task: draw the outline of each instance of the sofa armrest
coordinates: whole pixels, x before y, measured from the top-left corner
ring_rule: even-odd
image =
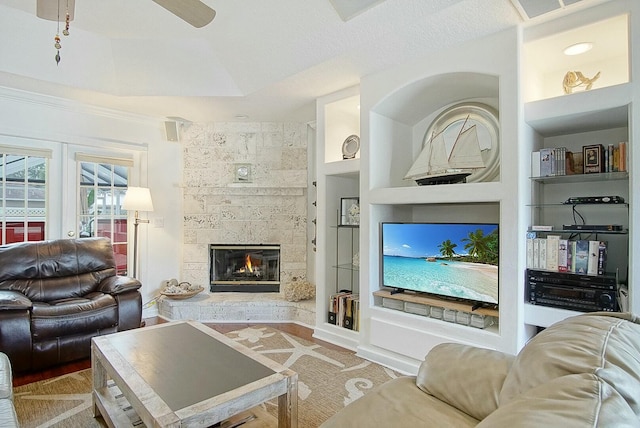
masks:
[[[32,306],[32,301],[23,294],[19,292],[14,291],[0,290],[0,311],[11,310],[29,310]]]
[[[108,294],[115,295],[137,290],[141,287],[140,281],[134,278],[123,276],[111,276],[106,278],[100,283],[99,287],[99,291],[103,292]]]
[[[416,382],[417,386],[425,392],[477,419],[481,420],[497,409],[499,393],[515,358],[514,356],[492,350],[479,348],[467,345],[450,343],[445,343],[436,346],[427,354],[418,371]]]

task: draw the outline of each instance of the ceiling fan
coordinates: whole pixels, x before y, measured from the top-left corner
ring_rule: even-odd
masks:
[[[205,4],[200,0],[151,0],[196,28],[200,28],[210,23],[216,15],[216,11]],[[75,0],[37,0],[37,16],[44,19],[55,21],[64,21],[68,11],[70,21],[74,19]]]

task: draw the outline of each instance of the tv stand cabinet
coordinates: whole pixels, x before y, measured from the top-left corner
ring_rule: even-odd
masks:
[[[462,312],[490,316],[498,318],[500,312],[496,309],[482,307],[474,310],[472,303],[443,299],[435,297],[423,295],[419,293],[410,291],[405,291],[401,293],[393,293],[388,290],[380,290],[373,292],[373,295],[381,299],[388,299],[405,302],[420,304],[437,307],[441,307],[445,309],[450,309]]]

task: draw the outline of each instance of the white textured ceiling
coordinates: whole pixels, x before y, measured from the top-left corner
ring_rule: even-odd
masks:
[[[0,45],[0,85],[74,99],[89,103],[158,117],[177,116],[193,121],[233,121],[236,114],[247,114],[252,121],[273,120],[309,121],[315,118],[315,98],[358,83],[361,77],[467,40],[483,36],[517,24],[522,19],[510,0],[384,0],[344,22],[329,0],[202,0],[218,12],[212,23],[200,29],[193,28],[149,0],[76,0],[75,18],[71,25],[70,36],[62,38],[61,61],[56,67],[53,43],[57,23],[36,18],[36,0],[0,0],[0,26],[4,41]]]

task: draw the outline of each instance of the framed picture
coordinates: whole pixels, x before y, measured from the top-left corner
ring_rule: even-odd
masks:
[[[603,166],[603,153],[604,149],[603,145],[599,144],[583,146],[583,155],[584,173],[599,173],[604,171]]]
[[[251,170],[251,164],[239,164],[234,164],[234,181],[238,183],[242,183],[243,182],[248,183],[252,181]]]
[[[360,215],[359,197],[350,197],[348,198],[341,198],[340,209],[340,219],[339,226],[352,226],[359,225]]]

